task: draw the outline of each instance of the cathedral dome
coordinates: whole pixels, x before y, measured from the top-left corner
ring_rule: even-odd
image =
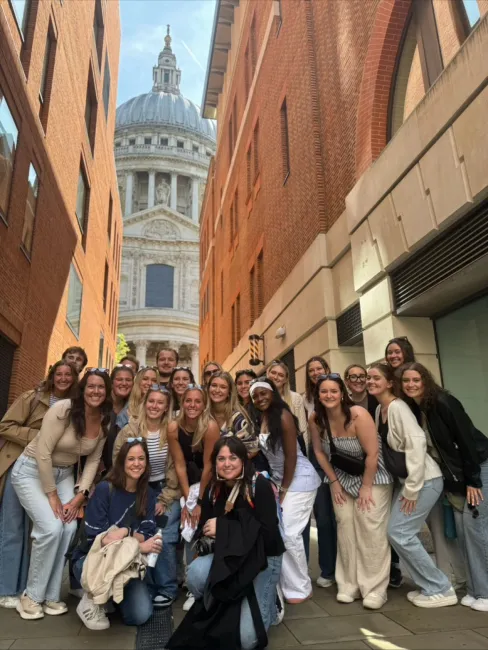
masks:
[[[200,117],[200,110],[193,102],[179,94],[154,90],[151,92],[143,94],[129,100],[118,107],[116,115],[116,128],[124,128],[136,125],[167,125],[181,128],[198,133],[214,141],[216,140],[216,129],[214,121]]]

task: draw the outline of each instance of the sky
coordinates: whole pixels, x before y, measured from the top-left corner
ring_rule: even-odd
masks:
[[[150,91],[152,87],[152,68],[156,64],[159,53],[163,48],[167,24],[171,24],[172,48],[177,58],[178,67],[182,70],[181,90],[182,94],[200,106],[202,98],[216,0],[120,0],[122,31],[122,37],[117,106],[133,97]]]

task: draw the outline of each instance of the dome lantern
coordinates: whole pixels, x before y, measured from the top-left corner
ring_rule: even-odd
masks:
[[[181,79],[181,71],[177,66],[176,57],[173,52],[171,46],[172,39],[170,33],[170,25],[167,25],[167,33],[165,37],[165,47],[160,53],[158,59],[158,65],[153,67],[153,92],[165,92],[180,95],[179,87]]]

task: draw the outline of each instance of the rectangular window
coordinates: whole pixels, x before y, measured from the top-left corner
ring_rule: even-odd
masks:
[[[254,128],[253,135],[253,158],[254,172],[253,177],[254,183],[259,175],[259,145],[258,147],[259,139],[259,120]]]
[[[17,146],[18,134],[18,130],[5,98],[0,87],[0,187],[0,214],[6,222],[14,164]]]
[[[178,140],[177,143],[177,148],[183,149],[184,147],[184,141]]]
[[[105,61],[105,66],[103,88],[103,98],[105,110],[105,115],[107,119],[108,116],[109,105],[110,97],[110,83],[111,85],[110,69],[107,55]]]
[[[102,63],[103,44],[104,36],[104,31],[103,12],[102,7],[101,0],[96,0],[95,6],[94,21],[93,27],[94,31],[94,36],[96,47],[99,70],[101,71]]]
[[[111,193],[109,196],[108,214],[107,229],[108,240],[110,243],[111,237],[112,228],[113,210],[113,201]]]
[[[256,278],[256,317],[260,316],[263,310],[264,306],[264,279],[263,256],[262,250],[257,259]]]
[[[256,287],[255,285],[256,277],[255,267],[253,266],[250,272],[250,326],[252,326],[256,317],[255,314]]]
[[[163,264],[151,264],[146,267],[146,293],[145,306],[152,308],[173,308],[174,294],[174,267]]]
[[[76,207],[76,216],[82,233],[85,233],[87,220],[89,197],[89,189],[84,170],[81,165],[79,174]]]
[[[280,113],[281,141],[282,165],[284,182],[286,181],[290,173],[289,137],[288,128],[287,105],[286,98],[281,106]]]
[[[237,188],[234,195],[233,208],[234,224],[233,228],[234,234],[234,238],[238,236],[239,228],[238,204],[238,191]]]
[[[22,236],[22,246],[25,253],[30,257],[32,249],[33,236],[36,208],[39,185],[38,175],[34,166],[30,163],[28,179],[28,187]]]
[[[240,294],[239,294],[236,299],[236,345],[238,344],[241,338],[241,321],[240,298]]]
[[[236,312],[235,308],[235,304],[233,304],[231,308],[231,313],[232,333],[232,349],[234,349],[236,345],[236,321],[235,312]]]
[[[170,80],[170,77],[169,72],[165,71],[164,74],[164,82],[165,84],[169,84]]]
[[[251,84],[251,73],[250,66],[251,68],[250,60],[249,47],[249,43],[245,51],[244,58],[244,78],[245,84],[246,100],[249,95],[250,88]]]
[[[235,234],[234,229],[234,208],[233,203],[231,203],[229,215],[230,235],[230,247],[232,247]]]
[[[91,69],[90,68],[89,73],[86,98],[85,113],[85,124],[92,154],[94,151],[96,131],[96,126],[98,105],[93,77]]]
[[[83,287],[77,272],[72,263],[70,270],[68,294],[68,301],[66,319],[67,322],[74,334],[79,338],[82,300]]]
[[[229,120],[228,127],[229,150],[229,165],[233,155],[234,149],[234,135],[233,116],[231,115]]]
[[[247,173],[247,193],[248,197],[247,198],[250,196],[252,187],[252,150],[251,145],[247,151],[246,157]]]
[[[251,25],[250,38],[250,52],[251,64],[252,78],[254,77],[257,61],[257,48],[256,25],[256,19],[254,15]]]
[[[221,271],[220,284],[221,293],[220,298],[221,306],[220,304],[221,310],[221,314],[223,314],[224,304],[224,276],[223,271]]]
[[[129,138],[128,142],[129,146],[132,146],[136,144],[136,139],[134,138]]]
[[[100,334],[99,346],[98,363],[98,367],[103,367],[103,361],[104,341],[104,336],[102,332]]]
[[[108,285],[108,281],[109,269],[107,261],[105,264],[104,280],[103,291],[103,308],[105,312],[106,310],[107,297]]]
[[[29,0],[10,0],[14,15],[20,32],[23,38],[25,38],[25,32],[27,21],[29,5]]]
[[[144,140],[144,144],[147,145],[151,145],[152,143],[152,138],[150,137],[145,137]]]
[[[194,145],[193,144],[192,149],[194,153],[199,153],[199,149],[198,145]]]
[[[52,23],[50,22],[48,30],[44,55],[43,67],[39,94],[40,106],[39,115],[44,131],[46,131],[49,111],[50,98],[53,82],[55,61],[56,49],[56,42],[55,35]]]
[[[169,139],[166,137],[164,137],[160,139],[160,142],[161,146],[168,146],[169,144]]]

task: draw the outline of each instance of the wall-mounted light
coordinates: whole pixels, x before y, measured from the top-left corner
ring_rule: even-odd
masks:
[[[286,335],[286,328],[285,326],[281,326],[276,330],[275,337],[276,339],[280,339],[285,337]]]

